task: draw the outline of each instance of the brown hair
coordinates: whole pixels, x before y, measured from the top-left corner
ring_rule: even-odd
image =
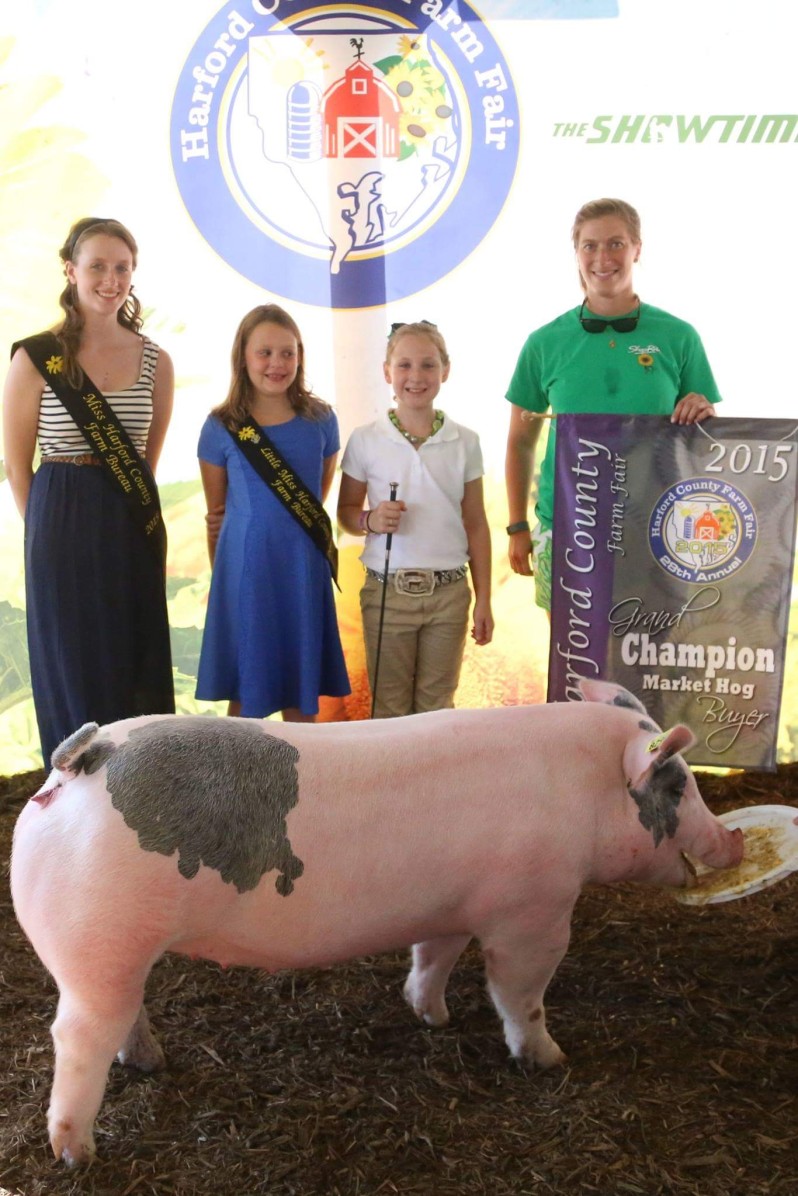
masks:
[[[83,379],[83,372],[78,364],[77,359],[84,322],[77,300],[77,289],[74,283],[68,282],[58,300],[66,316],[54,332],[63,347],[64,375],[71,385],[79,386]],[[131,253],[134,270],[137,263],[138,248],[135,240],[127,228],[115,219],[88,217],[74,223],[59,253],[62,263],[74,262],[85,240],[94,235],[107,235],[122,240]],[[128,330],[138,334],[142,326],[141,305],[137,297],[131,291],[117,314],[117,322]]]
[[[449,366],[450,360],[444,338],[435,324],[424,320],[411,323],[395,325],[389,335],[386,347],[385,364],[389,364],[396,345],[401,338],[406,335],[425,336],[431,341],[437,350],[444,366]]]
[[[586,222],[606,216],[617,216],[625,224],[631,240],[639,244],[642,240],[640,216],[635,208],[626,201],[615,198],[602,198],[597,200],[587,202],[580,208],[575,217],[572,229],[572,237],[574,249],[578,250],[579,235],[582,227]],[[580,271],[579,276],[582,289],[586,287]]]
[[[264,323],[276,324],[295,337],[298,347],[298,366],[296,376],[287,391],[287,396],[293,409],[303,418],[318,421],[326,418],[331,410],[330,406],[313,393],[306,385],[304,371],[304,348],[299,328],[291,316],[275,303],[257,306],[243,318],[235,335],[231,356],[231,384],[225,400],[210,413],[216,417],[229,429],[238,428],[249,415],[253,396],[253,388],[246,370],[245,353],[249,338],[258,326]]]

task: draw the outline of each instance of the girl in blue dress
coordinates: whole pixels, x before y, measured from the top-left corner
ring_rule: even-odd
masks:
[[[197,698],[228,701],[228,714],[263,718],[279,710],[284,720],[314,722],[320,694],[341,698],[350,690],[338,631],[329,560],[244,454],[235,437],[249,417],[263,430],[284,462],[321,504],[326,499],[333,479],[340,445],[337,418],[330,407],[307,389],[304,376],[304,347],[295,321],[276,304],[256,307],[240,322],[232,350],[232,381],[226,400],[211,412],[201,431],[198,453],[207,506],[208,548],[213,571],[198,673]]]

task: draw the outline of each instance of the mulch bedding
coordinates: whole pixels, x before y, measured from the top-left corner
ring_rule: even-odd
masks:
[[[46,1141],[45,1112],[51,1078],[50,1024],[57,994],[15,921],[6,883],[2,886],[0,993],[0,1196],[174,1194],[316,1196],[561,1194],[735,1196],[793,1196],[798,1190],[798,873],[755,896],[706,908],[679,906],[664,892],[629,885],[586,890],[576,908],[571,947],[547,993],[548,1026],[568,1057],[567,1066],[539,1074],[510,1061],[484,985],[479,952],[469,948],[449,982],[450,1027],[434,1032],[416,1021],[400,995],[406,968],[405,953],[372,958],[329,970],[273,975],[169,957],[155,967],[148,988],[149,1015],[167,1054],[167,1071],[146,1078],[115,1063],[97,1123],[98,1159],[88,1171],[70,1171],[53,1161]],[[798,763],[769,774],[699,775],[700,786],[715,813],[761,802],[798,805]],[[7,867],[14,817],[45,774],[32,773],[0,781],[0,858]]]

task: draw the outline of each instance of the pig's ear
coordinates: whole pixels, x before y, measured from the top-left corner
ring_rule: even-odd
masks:
[[[693,734],[686,726],[679,725],[647,742],[638,734],[627,746],[624,759],[629,794],[638,807],[639,822],[651,833],[656,847],[665,837],[673,838],[679,826],[678,808],[688,782],[689,770],[683,761],[671,759],[675,754],[688,748],[696,741]]]
[[[628,742],[623,756],[625,774],[631,787],[635,789],[640,789],[651,783],[655,775],[676,754],[687,750],[697,741],[688,727],[680,724],[665,732],[658,732],[648,739],[640,734],[635,734]],[[657,730],[654,725],[647,722],[639,724],[640,729],[649,735]]]
[[[657,769],[675,754],[689,750],[697,741],[696,737],[688,727],[683,724],[679,724],[652,739],[647,748],[648,753],[656,754],[650,766]]]
[[[578,684],[584,700],[617,706],[634,710],[639,713],[646,714],[646,710],[633,694],[619,685],[610,682],[587,678],[582,678]]]
[[[75,732],[60,743],[53,752],[51,759],[52,768],[60,772],[69,773],[80,771],[79,759],[95,738],[99,729],[97,722],[92,722],[85,724]]]

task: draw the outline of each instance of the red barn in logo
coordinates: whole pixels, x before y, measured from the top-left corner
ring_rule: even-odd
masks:
[[[695,521],[695,532],[696,536],[699,541],[717,541],[720,537],[720,523],[711,512],[708,503],[705,512]]]
[[[397,158],[399,153],[399,119],[402,109],[398,97],[374,72],[366,63],[358,59],[347,68],[343,77],[329,87],[324,97],[322,114],[324,122],[324,156],[330,158]]]

